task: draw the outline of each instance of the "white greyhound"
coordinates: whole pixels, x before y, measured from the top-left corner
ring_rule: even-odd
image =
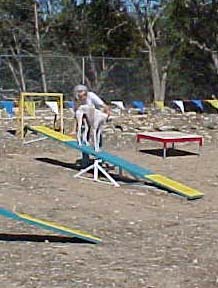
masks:
[[[90,131],[93,135],[94,148],[97,153],[99,150],[100,139],[103,131],[103,127],[106,122],[108,118],[108,115],[100,110],[96,109],[93,105],[83,104],[85,105],[80,105],[76,111],[76,114],[75,114],[77,122],[77,140],[79,145],[81,146],[84,141],[85,145],[89,145],[88,139],[87,138],[89,129],[91,130]],[[84,122],[85,128],[85,129],[82,135],[82,125]]]

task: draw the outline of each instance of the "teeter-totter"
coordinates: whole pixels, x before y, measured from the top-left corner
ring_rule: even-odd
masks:
[[[19,222],[23,222],[29,225],[31,225],[60,234],[71,238],[75,238],[81,240],[85,242],[96,244],[101,242],[103,241],[99,238],[90,234],[77,229],[73,229],[65,226],[60,225],[56,223],[34,217],[28,214],[18,212],[9,210],[2,207],[0,207],[0,216],[2,216]]]
[[[72,138],[72,136],[65,135],[61,133],[44,126],[28,126],[27,129],[31,131],[39,133],[47,137],[58,141],[72,148],[80,151],[85,154],[92,155],[95,159],[93,164],[77,173],[74,177],[79,177],[92,169],[94,170],[94,180],[98,182],[98,171],[102,172],[104,175],[113,185],[118,187],[119,185],[103,168],[101,165],[102,161],[111,164],[116,167],[127,172],[136,178],[150,182],[155,185],[159,187],[163,188],[172,193],[185,197],[190,200],[201,198],[204,194],[201,192],[169,178],[153,172],[138,165],[132,163],[122,158],[112,154],[105,151],[96,152],[91,146],[79,146],[76,140]]]

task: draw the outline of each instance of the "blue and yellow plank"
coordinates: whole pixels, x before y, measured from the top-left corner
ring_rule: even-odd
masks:
[[[32,126],[27,128],[28,129],[42,134],[53,139],[61,142],[66,145],[71,147],[71,148],[79,150],[83,153],[94,156],[97,158],[123,169],[135,177],[147,180],[153,183],[158,186],[166,189],[171,192],[185,197],[190,200],[201,198],[204,194],[201,192],[164,176],[155,173],[148,169],[146,169],[140,166],[130,162],[122,158],[112,154],[105,151],[97,152],[90,146],[79,146],[75,138],[55,131],[47,127],[43,126]]]
[[[155,184],[161,187],[176,193],[182,196],[184,196],[191,200],[197,199],[202,197],[204,194],[197,190],[187,186],[183,184],[166,177],[158,174],[152,174],[150,175],[145,175],[145,178]]]
[[[102,240],[101,239],[97,237],[77,229],[72,229],[68,227],[60,225],[56,223],[40,219],[27,214],[17,212],[13,212],[9,210],[2,207],[0,207],[0,215],[12,219],[16,221],[21,221],[31,225],[36,226],[40,228],[52,231],[66,236],[83,240],[92,243],[96,244],[101,242]]]

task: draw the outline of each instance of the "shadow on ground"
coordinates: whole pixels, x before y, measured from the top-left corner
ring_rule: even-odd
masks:
[[[83,240],[75,237],[57,236],[48,235],[26,234],[14,234],[4,233],[0,233],[0,241],[5,241],[12,242],[16,241],[27,242],[45,242],[47,241],[53,243],[53,242],[64,243],[70,243],[85,244],[83,243],[93,244],[93,242],[89,242],[88,240]]]
[[[63,167],[65,168],[74,170],[79,171],[86,167],[82,167],[82,162],[83,161],[79,160],[75,163],[68,163],[60,161],[55,159],[48,158],[44,158],[38,157],[40,158],[34,158],[38,161],[39,161],[57,166]],[[112,167],[110,165],[108,169],[108,166],[106,169],[109,174],[114,178],[114,180],[122,182],[128,184],[132,184],[139,183],[139,180],[134,178],[131,178],[131,176],[128,176],[116,174],[116,173]],[[93,175],[93,170],[91,170],[87,172],[88,174]],[[91,160],[89,164],[90,165],[94,164],[93,163],[93,160]],[[99,170],[99,175],[104,177],[104,176]]]
[[[198,155],[198,153],[191,152],[179,149],[168,148],[167,151],[166,156],[168,157],[172,157],[189,156]],[[143,153],[157,156],[162,157],[163,157],[163,149],[140,149],[139,152]]]
[[[35,159],[35,160],[46,163],[51,164],[57,166],[63,167],[69,169],[80,171],[83,167],[82,166],[82,162],[81,160],[77,160],[75,163],[71,163],[60,161],[55,159],[40,157],[36,158]],[[90,165],[92,164],[91,162]]]

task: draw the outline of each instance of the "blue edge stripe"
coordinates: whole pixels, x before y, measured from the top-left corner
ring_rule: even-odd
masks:
[[[59,234],[63,234],[67,236],[73,237],[87,241],[91,243],[95,243],[96,244],[101,242],[101,240],[100,239],[92,238],[90,234],[90,237],[84,235],[80,235],[78,231],[78,233],[74,232],[76,233],[65,231],[64,229],[60,229],[52,226],[48,224],[42,224],[38,223],[33,220],[25,219],[25,218],[20,216],[13,212],[2,207],[0,207],[0,215],[12,219],[16,221],[21,221],[31,225],[37,226],[44,229],[59,233]]]

